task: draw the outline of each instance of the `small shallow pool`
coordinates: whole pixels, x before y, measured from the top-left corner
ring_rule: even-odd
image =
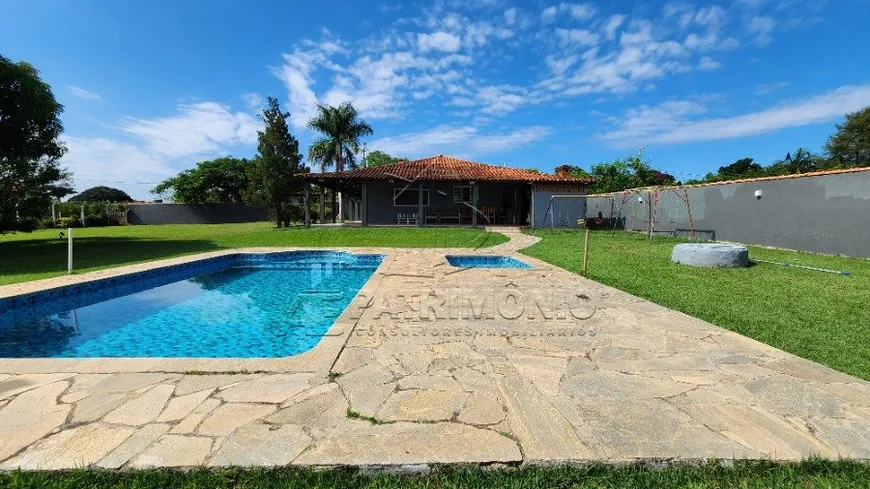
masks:
[[[284,357],[304,352],[314,347],[352,300],[381,263],[382,255],[361,255],[332,251],[299,251],[256,254],[234,254],[9,298],[0,299],[0,357]]]
[[[531,265],[511,257],[499,255],[446,255],[446,259],[451,266],[462,268],[508,268],[525,269],[532,268]]]

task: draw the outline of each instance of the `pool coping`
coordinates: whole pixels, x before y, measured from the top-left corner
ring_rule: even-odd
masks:
[[[0,287],[0,298],[27,294],[151,270],[196,262],[218,257],[237,254],[264,254],[294,251],[342,251],[356,254],[373,253],[384,255],[382,261],[350,303],[313,348],[299,354],[281,358],[181,358],[145,357],[55,358],[0,358],[0,372],[16,374],[63,373],[120,373],[141,372],[192,373],[279,373],[328,372],[337,359],[358,321],[354,305],[360,297],[373,297],[395,257],[388,249],[335,247],[325,248],[260,248],[237,248],[151,261],[79,274],[62,276],[15,284]]]

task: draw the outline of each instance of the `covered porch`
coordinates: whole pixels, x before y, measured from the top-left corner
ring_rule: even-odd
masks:
[[[458,226],[525,225],[529,223],[531,186],[527,184],[506,183],[448,182],[422,182],[418,183],[390,182],[359,182],[356,189],[348,189],[346,184],[338,188],[325,181],[306,185],[305,214],[305,225],[311,225],[313,194],[311,186],[322,186],[340,191],[342,196],[339,212],[340,222],[357,222],[363,226],[376,225]]]
[[[435,157],[377,167],[360,168],[351,171],[303,175],[305,186],[305,224],[311,226],[312,187],[326,188],[342,192],[340,220],[350,219],[358,220],[360,225],[453,226],[534,225],[536,214],[546,211],[546,205],[539,202],[536,210],[536,199],[548,185],[558,184],[580,195],[585,194],[586,180],[563,175],[549,175],[506,167],[477,163],[439,155]]]

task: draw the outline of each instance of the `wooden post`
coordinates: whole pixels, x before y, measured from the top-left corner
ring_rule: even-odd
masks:
[[[472,185],[472,209],[471,218],[472,227],[477,227],[479,221],[478,212],[478,186],[476,183]]]
[[[588,258],[589,238],[590,234],[588,226],[585,231],[584,247],[583,258],[583,276],[586,277],[588,273]]]
[[[325,221],[325,188],[322,184],[319,187],[319,193],[320,197],[319,202],[319,223],[324,225]]]
[[[684,187],[684,191],[685,199],[687,206],[687,210],[690,229],[691,235],[693,241],[696,239],[695,234],[694,224],[690,206],[688,190]]]
[[[361,189],[361,197],[360,212],[361,222],[362,226],[368,226],[367,211],[367,182],[363,182]]]

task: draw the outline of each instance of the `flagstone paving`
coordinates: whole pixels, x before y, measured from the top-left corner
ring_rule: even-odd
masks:
[[[0,361],[0,469],[70,468],[92,465],[107,468],[248,465],[378,465],[433,463],[523,463],[600,460],[738,458],[797,459],[810,456],[870,458],[870,384],[525,256],[514,256],[535,266],[531,269],[456,269],[445,263],[445,250],[390,250],[372,283],[338,321],[343,324],[338,351],[315,349],[311,355],[331,354],[326,362],[226,361],[226,365],[244,365],[244,372],[233,372],[216,359],[214,371],[186,371],[149,360],[104,360],[97,369],[88,361]],[[510,254],[536,240],[508,229],[512,242],[476,252]]]

